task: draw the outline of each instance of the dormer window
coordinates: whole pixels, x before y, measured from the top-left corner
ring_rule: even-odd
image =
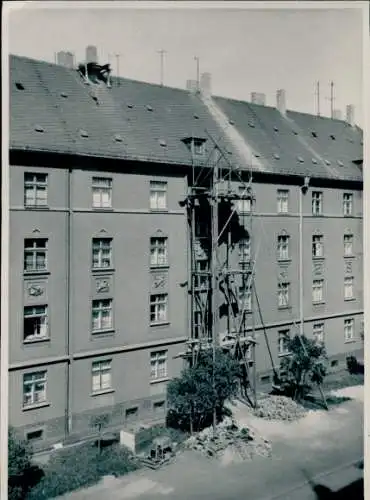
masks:
[[[185,138],[183,141],[194,156],[203,156],[205,153],[205,145],[206,139],[202,138],[190,137],[189,138]]]

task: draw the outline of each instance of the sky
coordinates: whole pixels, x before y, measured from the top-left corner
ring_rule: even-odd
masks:
[[[276,90],[282,88],[286,90],[288,109],[311,113],[317,112],[316,81],[320,81],[320,110],[323,115],[330,115],[330,81],[334,82],[334,108],[341,110],[344,116],[347,103],[355,105],[355,121],[361,126],[363,118],[362,85],[363,14],[361,8],[296,8],[280,9],[276,7],[268,9],[258,8],[230,8],[225,1],[222,8],[211,8],[212,2],[202,9],[177,2],[176,8],[143,4],[140,8],[126,5],[116,6],[121,2],[106,2],[104,8],[91,8],[92,2],[86,2],[82,8],[80,2],[71,2],[74,6],[59,7],[59,2],[46,2],[50,6],[39,8],[38,2],[14,2],[18,8],[10,12],[8,20],[9,49],[11,53],[53,62],[57,51],[68,50],[75,54],[77,63],[84,60],[86,45],[97,45],[100,64],[111,61],[113,72],[117,72],[116,59],[109,54],[119,54],[119,76],[156,83],[160,81],[160,49],[165,50],[164,63],[164,85],[185,88],[186,79],[196,79],[196,63],[193,56],[199,57],[200,71],[212,73],[212,94],[250,101],[250,93],[254,91],[266,93],[266,104],[274,106],[276,102]]]

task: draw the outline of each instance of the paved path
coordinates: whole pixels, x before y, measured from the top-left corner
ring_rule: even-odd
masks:
[[[259,419],[253,419],[253,425],[272,441],[273,454],[271,458],[257,457],[252,460],[225,466],[189,451],[177,457],[174,463],[157,471],[141,470],[131,475],[118,479],[111,479],[90,488],[62,497],[66,500],[99,500],[105,498],[115,500],[137,499],[144,500],[199,500],[231,500],[242,499],[265,500],[311,500],[317,498],[306,480],[311,479],[333,490],[337,490],[361,478],[363,472],[353,465],[363,456],[362,418],[363,408],[363,388],[347,389],[345,394],[356,398],[326,412],[313,412],[299,422],[287,424],[266,422]],[[239,418],[243,419],[243,408],[236,410]]]

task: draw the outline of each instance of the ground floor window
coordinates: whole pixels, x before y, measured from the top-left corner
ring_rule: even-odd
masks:
[[[47,376],[46,370],[36,372],[24,374],[23,379],[23,406],[25,407],[45,402],[46,400]]]

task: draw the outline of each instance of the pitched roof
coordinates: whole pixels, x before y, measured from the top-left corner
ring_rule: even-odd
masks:
[[[122,78],[113,80],[112,87],[108,89],[105,85],[86,85],[77,71],[53,64],[17,56],[10,56],[10,148],[92,155],[104,158],[134,159],[172,164],[190,165],[192,160],[190,151],[183,141],[187,137],[207,137],[207,133],[214,137],[224,149],[228,151],[236,161],[240,156],[222,125],[216,121],[200,98],[187,91]],[[265,160],[269,172],[290,175],[295,174],[319,177],[362,180],[361,168],[352,162],[362,157],[362,131],[341,121],[288,111],[285,117],[274,108],[214,96],[213,101],[227,116],[233,125],[255,152]],[[212,146],[208,140],[206,147],[209,152]]]

